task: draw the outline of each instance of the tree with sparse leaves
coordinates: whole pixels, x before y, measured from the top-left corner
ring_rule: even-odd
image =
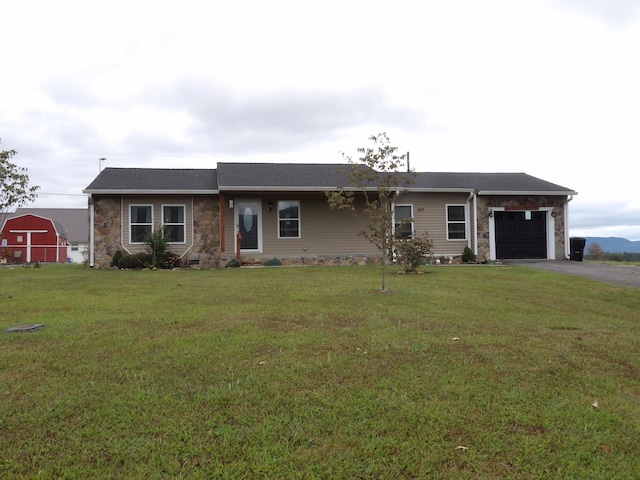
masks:
[[[591,242],[587,248],[587,257],[592,260],[602,260],[604,256],[604,252],[601,246],[598,242]]]
[[[362,213],[367,220],[359,234],[378,248],[381,252],[382,268],[382,280],[381,291],[385,292],[385,272],[387,262],[393,259],[395,241],[394,230],[394,204],[407,187],[414,182],[414,175],[406,170],[406,155],[396,155],[397,147],[392,146],[385,132],[368,138],[374,145],[370,147],[361,147],[356,150],[360,156],[357,161],[342,153],[343,158],[348,162],[348,168],[345,172],[345,185],[332,192],[326,192],[328,203],[331,209],[348,211],[355,215]],[[357,212],[358,199],[363,200],[362,212]],[[401,222],[411,222],[412,218],[405,218]]]
[[[37,198],[36,192],[41,187],[35,186],[29,186],[29,179],[26,168],[18,166],[11,161],[12,157],[18,153],[14,150],[0,151],[0,227],[3,225],[6,214],[10,212],[14,207],[21,207],[33,201]]]

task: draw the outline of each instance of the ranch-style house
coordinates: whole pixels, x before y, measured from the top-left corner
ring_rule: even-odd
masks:
[[[169,250],[181,258],[181,264],[207,268],[222,266],[231,258],[240,258],[243,263],[260,263],[276,257],[286,264],[306,264],[311,265],[379,262],[379,251],[360,235],[364,220],[347,212],[330,209],[325,193],[344,185],[347,164],[221,163],[213,169],[105,168],[83,192],[88,194],[90,223],[89,260],[92,267],[109,267],[116,250],[129,255],[144,250],[146,234],[152,229],[163,228],[168,238]],[[426,235],[433,242],[433,255],[459,257],[467,246],[481,259],[569,259],[568,217],[569,204],[576,191],[523,173],[468,173],[412,172],[412,182],[394,204],[396,219],[412,218],[411,223],[403,225],[406,234]]]

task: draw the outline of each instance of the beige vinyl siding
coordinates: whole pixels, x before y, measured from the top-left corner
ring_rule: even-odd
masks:
[[[357,255],[377,255],[379,250],[359,235],[362,222],[347,212],[330,210],[324,193],[310,193],[286,192],[252,197],[248,196],[227,194],[227,198],[234,198],[235,203],[247,200],[262,202],[262,257],[332,256]],[[300,238],[278,238],[278,218],[277,207],[278,201],[300,201]],[[225,210],[225,254],[235,253],[235,218],[233,210],[229,209],[226,201]],[[273,204],[273,209],[270,213],[266,206],[270,200]]]
[[[300,239],[278,239],[278,226],[277,215],[275,211],[268,215],[263,222],[265,233],[264,241],[266,249],[280,255],[315,255],[322,256],[335,255],[339,256],[348,255],[378,255],[378,249],[357,233],[363,228],[361,219],[355,218],[349,212],[330,210],[325,195],[307,195],[296,198],[283,198],[278,200],[300,200]]]
[[[226,198],[234,198],[234,202],[249,200],[261,202],[262,250],[260,256],[267,258],[272,257],[379,255],[378,249],[358,234],[366,226],[366,219],[362,214],[354,217],[350,212],[330,210],[324,193],[311,193],[285,192],[252,196],[227,194]],[[434,243],[433,253],[437,255],[461,255],[466,245],[473,245],[472,201],[467,204],[469,193],[405,193],[396,202],[401,205],[413,205],[414,233],[418,235],[426,234]],[[278,201],[300,201],[300,238],[278,238],[278,216],[277,209]],[[467,240],[447,240],[446,205],[467,205]],[[225,254],[235,254],[235,219],[233,210],[229,209],[227,200],[225,206]],[[270,200],[274,206],[270,213],[266,206]]]
[[[433,243],[433,254],[438,255],[461,255],[465,246],[473,244],[471,237],[473,233],[472,210],[472,203],[467,204],[469,193],[404,193],[399,199],[397,203],[402,205],[413,204],[414,234],[419,235],[426,235]],[[447,205],[467,205],[466,214],[467,236],[466,240],[447,240],[447,222],[446,211]]]
[[[172,243],[168,245],[168,251],[181,255],[187,251],[193,244],[193,209],[192,198],[187,196],[173,197],[149,196],[142,196],[138,197],[122,197],[122,230],[123,248],[130,253],[135,253],[145,251],[145,245],[141,244],[130,244],[130,205],[152,205],[153,223],[154,228],[162,224],[162,207],[166,205],[184,205],[185,209],[185,243]]]

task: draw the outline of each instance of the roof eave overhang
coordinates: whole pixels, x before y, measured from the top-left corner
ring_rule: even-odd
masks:
[[[542,196],[558,196],[577,195],[577,192],[573,191],[507,191],[485,190],[479,190],[477,195],[488,195],[511,196],[521,196],[525,195]]]
[[[417,193],[471,193],[475,190],[472,188],[419,188],[405,187],[401,187],[400,189],[408,192]]]
[[[290,186],[227,186],[219,188],[221,192],[277,192],[281,191],[296,192],[320,192],[333,191],[341,188],[345,190],[356,191],[364,190],[361,188],[353,188],[333,186],[312,187]],[[376,191],[377,187],[371,187],[364,189],[368,191]]]
[[[216,195],[222,192],[277,192],[281,191],[300,192],[323,192],[336,190],[340,188],[352,191],[361,191],[361,188],[352,188],[333,186],[310,187],[292,186],[226,186],[216,190],[194,190],[150,189],[146,190],[140,189],[131,190],[97,189],[86,189],[81,192],[85,194],[102,195]],[[548,195],[556,196],[577,195],[576,191],[517,191],[479,190],[476,194],[481,195],[520,196],[525,195]],[[425,188],[399,187],[399,189],[409,192],[422,193],[466,193],[473,192],[474,188]],[[377,187],[370,187],[363,189],[369,191],[376,191]]]
[[[144,189],[129,190],[95,189],[86,189],[82,191],[84,194],[103,195],[215,195],[220,193],[219,190],[181,190],[159,189],[142,190]]]

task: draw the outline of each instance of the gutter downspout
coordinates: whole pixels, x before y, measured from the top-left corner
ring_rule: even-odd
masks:
[[[225,197],[223,193],[219,193],[219,218],[220,240],[220,252],[223,253],[225,252]]]
[[[95,249],[94,245],[95,237],[95,213],[94,208],[95,208],[91,194],[88,194],[88,200],[90,216],[90,220],[89,241],[89,267],[94,269],[94,263]]]
[[[567,200],[564,205],[564,219],[565,223],[564,227],[565,237],[564,245],[565,255],[565,259],[568,260],[570,259],[570,248],[569,227],[568,229],[569,223],[569,203],[574,199],[573,195],[569,195]]]
[[[478,232],[477,225],[478,225],[477,220],[477,203],[476,190],[472,190],[467,200],[467,204],[469,204],[473,198],[473,218],[474,216],[473,225],[473,251],[474,255],[477,255],[477,244],[478,246],[477,237],[477,230]],[[469,238],[468,243],[468,247],[471,248],[471,238]]]
[[[396,190],[396,194],[394,199],[391,202],[392,225],[392,235],[395,239],[396,227],[395,229],[396,219],[395,212],[396,200],[401,196],[402,192],[401,190]],[[394,248],[393,255],[393,262],[396,263],[396,253]],[[412,215],[413,220],[411,221],[413,225],[416,218]],[[407,151],[407,159],[409,154]],[[413,215],[413,207],[412,209],[412,213]],[[415,232],[412,233],[415,235]]]
[[[396,194],[394,199],[391,200],[391,225],[391,229],[392,241],[395,237],[395,232],[396,234],[395,225],[395,199],[397,199],[400,195],[400,191],[396,189]],[[393,257],[393,261],[395,264],[396,260],[396,253],[394,248],[392,253]],[[383,254],[384,256],[384,251]]]

